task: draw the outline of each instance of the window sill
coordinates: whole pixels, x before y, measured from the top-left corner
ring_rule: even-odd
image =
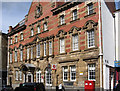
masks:
[[[13,43],[15,44],[19,43],[17,42]]]
[[[66,25],[66,23],[65,23],[61,25],[56,26],[59,27]]]
[[[21,40],[19,41],[21,42],[25,40],[23,39]]]
[[[81,50],[74,50],[76,51],[72,51],[69,53],[80,52],[81,52]]]
[[[35,37],[33,36],[35,35],[28,37],[30,38]]]
[[[96,14],[96,12],[93,13],[85,16],[83,17],[86,18],[92,16]]]
[[[81,19],[79,18],[76,19],[69,22],[72,23]]]
[[[68,53],[66,52],[62,53],[59,53],[59,55],[64,55]]]
[[[99,48],[95,46],[95,47],[86,48],[84,51],[93,50],[93,49],[97,49]]]
[[[42,33],[48,32],[50,30],[45,30],[47,31],[43,31]]]

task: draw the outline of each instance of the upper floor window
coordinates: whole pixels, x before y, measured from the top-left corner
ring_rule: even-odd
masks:
[[[91,2],[90,5],[89,3],[87,7],[88,9],[88,15],[92,14],[94,9],[93,8],[93,4]]]
[[[17,51],[15,51],[15,62],[17,62]]]
[[[94,41],[95,43],[94,38],[94,30],[91,30],[87,32],[87,38],[88,44],[88,48],[96,46],[95,45]]]
[[[15,36],[15,44],[17,41],[17,36]]]
[[[40,43],[38,43],[36,48],[37,54],[37,58],[40,57]]]
[[[37,27],[37,32],[40,33],[40,26]]]
[[[12,38],[10,38],[10,44],[12,44]]]
[[[45,22],[44,25],[44,31],[47,31],[47,22]]]
[[[37,14],[41,13],[40,12],[40,7],[37,7]]]
[[[65,0],[65,2],[69,2],[69,0]]]
[[[89,64],[88,67],[88,80],[95,80],[95,64]]]
[[[33,47],[31,47],[31,59],[33,59]]]
[[[44,44],[44,56],[46,56],[46,41]]]
[[[10,53],[10,63],[12,63],[12,53]]]
[[[73,41],[72,42],[73,47],[72,45],[73,52],[74,51],[78,50],[78,35],[73,35],[72,38]]]
[[[35,35],[34,34],[34,30],[32,28],[31,30],[31,36]]]
[[[64,15],[61,15],[60,18],[60,25],[63,25],[65,22]]]
[[[27,59],[29,59],[29,48],[27,48]]]
[[[76,67],[75,66],[71,66],[70,69],[70,80],[72,81],[76,81]]]
[[[23,61],[23,51],[21,49],[20,54],[20,61]]]
[[[20,34],[20,39],[23,40],[23,33]]]
[[[75,10],[77,9],[73,10],[73,20],[76,20],[77,18],[77,10]]]
[[[66,66],[64,67],[63,68],[63,81],[68,81],[68,67]]]
[[[52,43],[53,42],[49,41],[49,55],[52,55]]]
[[[61,39],[60,40],[60,53],[64,53],[65,51],[65,43],[63,38]]]

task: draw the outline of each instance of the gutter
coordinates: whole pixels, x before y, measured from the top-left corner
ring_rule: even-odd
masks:
[[[99,24],[99,50],[100,64],[100,89],[101,87],[100,91],[103,87],[103,77],[102,72],[103,74],[102,69],[103,69],[102,66],[102,55],[103,57],[102,48],[102,42],[101,35],[102,37],[101,32],[102,34],[101,30],[102,32],[101,25],[101,0],[98,1],[99,11],[99,22],[98,20]]]

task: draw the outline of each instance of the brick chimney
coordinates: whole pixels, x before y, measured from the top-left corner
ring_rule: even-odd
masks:
[[[12,26],[9,26],[9,32],[13,31],[12,30]]]

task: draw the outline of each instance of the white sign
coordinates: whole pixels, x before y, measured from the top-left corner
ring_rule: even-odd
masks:
[[[83,75],[83,72],[80,72],[80,75]]]
[[[56,70],[57,68],[57,64],[52,64],[52,70]]]

